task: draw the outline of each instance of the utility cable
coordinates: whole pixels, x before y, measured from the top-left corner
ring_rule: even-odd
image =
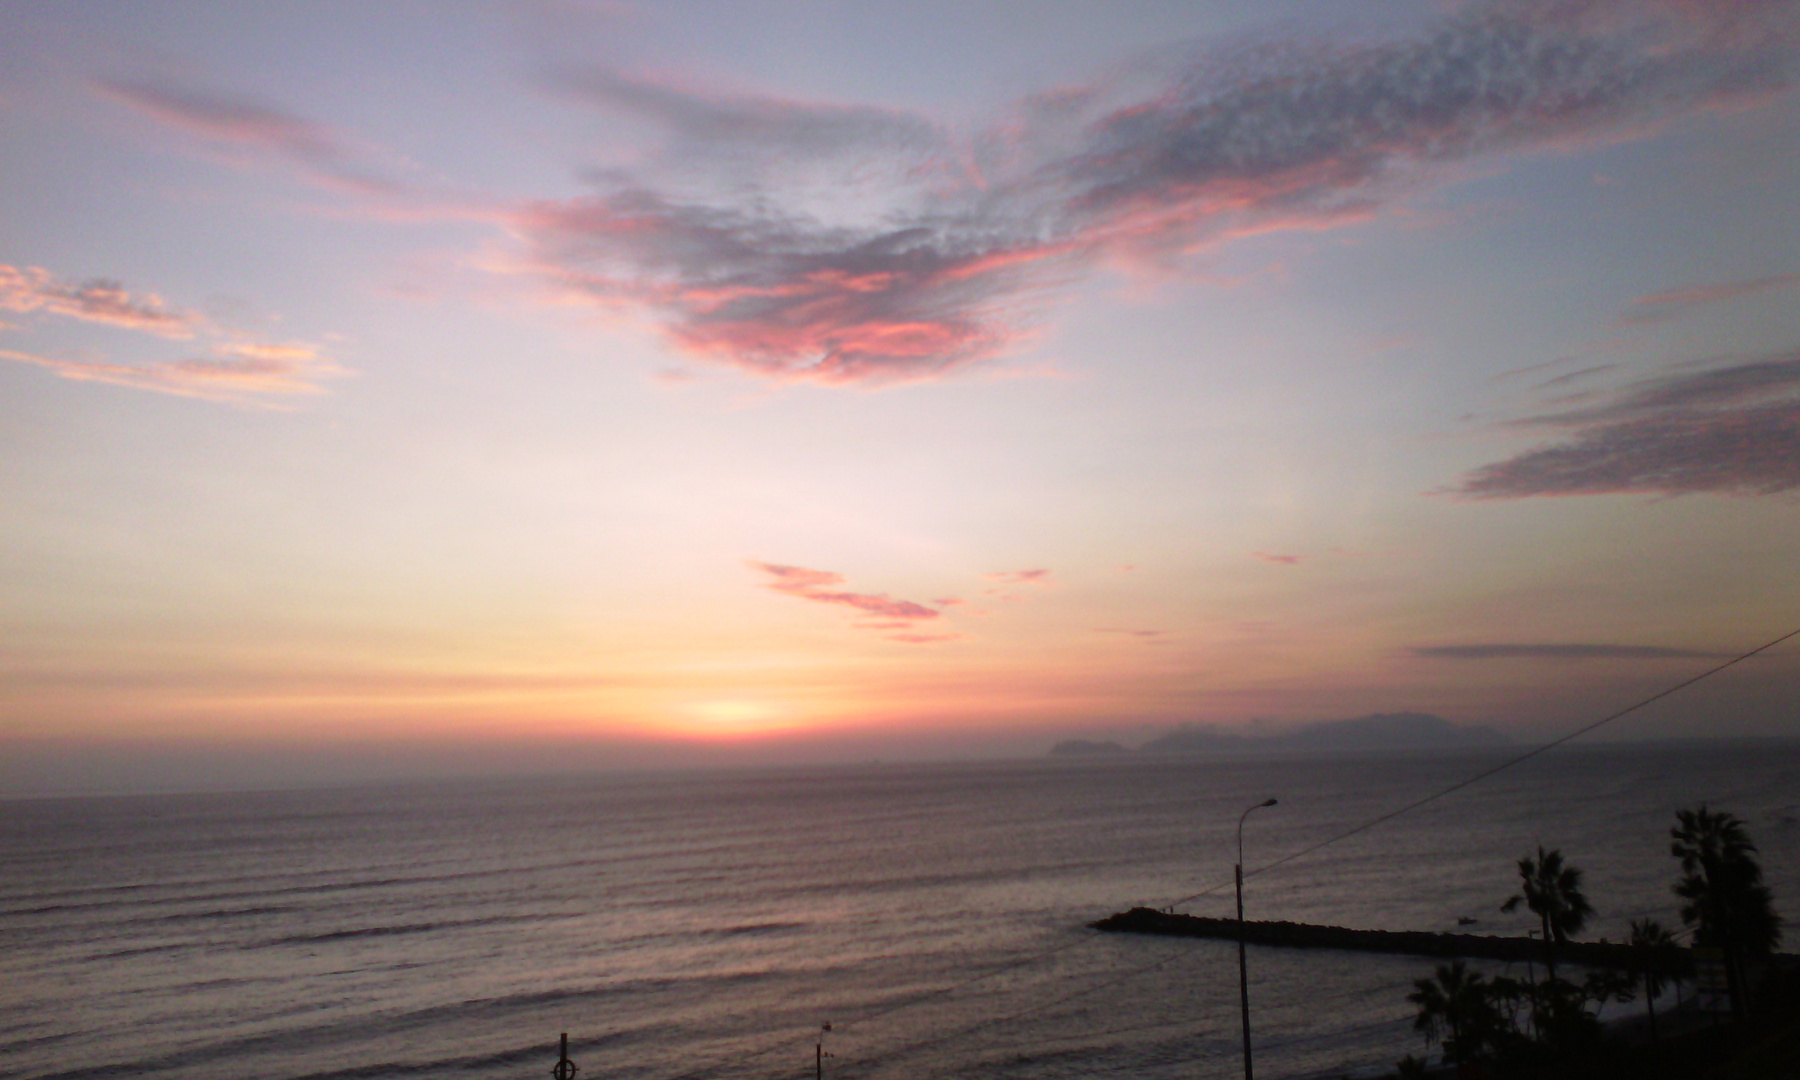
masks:
[[[1449,786],[1245,873],[1245,877],[1255,876],[1297,860],[1393,820],[1568,743],[1698,683],[1800,635],[1799,627],[1564,735],[1501,762]],[[881,1057],[887,1057],[959,1038],[994,1024],[1004,1023],[1109,987],[1166,965],[1172,958],[1166,958],[1057,1000],[975,1024],[947,1035],[904,1046]],[[921,1001],[1014,968],[1025,966],[1051,954],[1094,940],[1089,936],[982,974],[916,1000]],[[1223,882],[1172,902],[1170,909],[1223,890],[1235,882]],[[901,1003],[864,1018],[870,1019],[909,1007],[911,1003]]]
[[[1306,856],[1397,818],[1552,750],[1676,693],[1800,635],[1800,627],[1591,723],[1477,773],[1461,781],[1254,869],[1243,872],[1246,878],[1261,874]],[[1202,891],[1182,898],[1167,906],[1173,908],[1215,893],[1235,883],[1223,882]]]
[[[1683,690],[1800,635],[1800,627],[1612,713],[1428,795],[1244,873],[1245,878],[1259,875],[1356,836],[1539,756]],[[999,1017],[987,1019],[945,1035],[922,1040],[848,1063],[857,1067],[961,1038],[984,1028],[1006,1023],[1114,986],[1169,964],[1178,957],[1171,956],[1042,1004]],[[914,1007],[972,985],[1094,942],[1102,936],[1096,932],[994,967],[911,998],[882,1007],[836,1025],[837,1030],[872,1021]],[[1219,892],[1235,882],[1223,882],[1181,898],[1166,906],[1168,910]],[[793,1037],[787,1037],[740,1057],[740,1061],[762,1056],[792,1042]]]

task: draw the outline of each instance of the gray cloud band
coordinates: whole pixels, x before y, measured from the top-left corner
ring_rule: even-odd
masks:
[[[1529,418],[1520,424],[1569,430],[1571,438],[1474,470],[1453,492],[1468,499],[1501,499],[1533,496],[1644,493],[1671,495],[1704,492],[1744,495],[1769,495],[1800,488],[1800,353],[1789,354],[1644,381],[1598,406]]]
[[[536,203],[519,211],[515,224],[534,246],[535,267],[576,298],[647,308],[684,350],[767,377],[857,383],[928,377],[1004,353],[1026,332],[1043,293],[1090,269],[1101,257],[1165,258],[1237,232],[1364,217],[1400,181],[1484,152],[1552,147],[1787,88],[1794,70],[1791,4],[1628,4],[1592,2],[1483,4],[1411,40],[1346,47],[1272,47],[1198,61],[1148,98],[1104,106],[1099,90],[1028,103],[1015,122],[962,142],[920,119],[896,111],[699,94],[604,73],[564,73],[559,90],[663,125],[674,136],[662,168],[607,180],[610,190],[586,198]],[[827,199],[820,175],[843,177],[842,189]]]
[[[1654,646],[1607,644],[1476,644],[1472,645],[1415,647],[1410,651],[1418,657],[1432,659],[1480,660],[1503,659],[1634,659],[1639,660],[1701,658],[1717,658],[1728,654]]]

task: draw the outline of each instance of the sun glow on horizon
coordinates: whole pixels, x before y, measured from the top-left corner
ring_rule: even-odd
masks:
[[[673,720],[668,729],[688,737],[738,739],[781,734],[806,726],[791,710],[764,701],[725,698],[693,702],[683,707]]]
[[[341,6],[313,14],[170,0],[161,5],[11,5],[0,47],[0,124],[18,147],[0,178],[0,791],[93,787],[85,766],[213,784],[223,761],[268,760],[267,776],[524,769],[1043,752],[1066,736],[1138,738],[1185,723],[1306,722],[1403,711],[1532,732],[1606,711],[1786,629],[1800,605],[1800,230],[1798,32],[1786,4],[1587,4],[1349,5],[1272,15],[1254,3],[1113,6],[1074,0],[1021,36],[1016,6],[862,3],[822,21],[804,5],[717,5],[716,18],[623,19],[566,5],[511,21],[452,4],[431,21],[402,5]],[[1800,653],[1774,650],[1633,731],[1794,734]],[[401,64],[373,41],[459,62]],[[1494,93],[1472,100],[1450,71],[1475,70]]]

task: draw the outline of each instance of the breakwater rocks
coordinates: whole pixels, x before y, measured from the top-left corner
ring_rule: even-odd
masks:
[[[1543,962],[1546,946],[1539,939],[1414,931],[1380,931],[1287,922],[1245,921],[1242,936],[1247,943],[1268,946],[1391,953],[1446,958],[1474,958],[1524,962]],[[1235,920],[1176,914],[1140,907],[1088,924],[1100,931],[1238,940],[1240,924]],[[1565,942],[1557,947],[1557,960],[1564,964],[1642,971],[1647,959],[1640,951],[1619,943],[1591,942]],[[1686,949],[1649,959],[1651,968],[1672,972],[1690,964]]]

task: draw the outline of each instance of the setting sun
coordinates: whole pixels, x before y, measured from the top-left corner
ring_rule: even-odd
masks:
[[[681,733],[694,736],[743,737],[772,734],[792,729],[797,725],[787,718],[791,713],[766,703],[743,700],[725,700],[721,699],[694,703],[683,709],[683,718],[678,723]]]

